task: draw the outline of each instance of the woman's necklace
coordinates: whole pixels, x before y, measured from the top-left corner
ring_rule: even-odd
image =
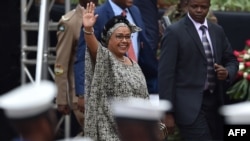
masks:
[[[119,61],[124,63],[125,61],[125,57],[123,55],[123,59],[117,58]]]

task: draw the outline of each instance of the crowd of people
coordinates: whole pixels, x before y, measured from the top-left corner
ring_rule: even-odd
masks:
[[[77,120],[80,136],[88,137],[95,141],[131,141],[135,140],[148,141],[156,141],[167,140],[166,136],[160,138],[158,133],[164,131],[169,135],[173,134],[178,127],[181,139],[189,141],[212,140],[223,140],[223,118],[217,110],[224,104],[225,85],[231,85],[238,70],[238,62],[233,53],[232,47],[221,26],[217,24],[217,20],[210,9],[210,0],[180,0],[178,4],[168,8],[160,19],[156,0],[107,0],[98,6],[98,0],[79,0],[79,3],[75,9],[63,15],[58,24],[56,54],[56,59],[54,68],[55,74],[55,82],[57,91],[47,92],[56,94],[56,100],[57,110],[63,115],[73,115]],[[144,103],[139,108],[135,106],[137,110],[126,110],[127,102],[123,107],[119,105],[121,111],[125,109],[125,113],[115,111],[113,101],[123,102],[132,97],[150,101],[150,95],[159,95],[158,103],[162,100],[169,101],[170,105],[161,105],[153,108]],[[31,93],[39,93],[40,89],[36,89]],[[44,141],[54,140],[50,137]],[[29,92],[29,88],[22,93]],[[20,131],[21,136],[27,138]],[[52,118],[51,125],[55,122]],[[36,139],[31,139],[27,140],[36,141]],[[4,104],[3,108],[8,109]],[[136,104],[131,101],[131,105]],[[147,114],[143,114],[144,109]],[[52,90],[55,88],[47,87]]]

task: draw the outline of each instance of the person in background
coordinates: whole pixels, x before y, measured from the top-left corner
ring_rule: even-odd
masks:
[[[160,30],[162,34],[163,34],[163,33],[166,28],[166,27],[175,22],[179,20],[186,15],[187,11],[187,7],[186,9],[187,4],[187,0],[179,0],[179,2],[178,3],[167,8],[167,9],[164,13],[162,19],[161,17],[161,22],[162,26],[160,26]],[[216,23],[218,22],[216,17],[213,13],[212,10],[209,10],[209,11],[206,17],[207,17],[208,20],[214,23]]]
[[[6,116],[10,121],[13,126],[19,135],[19,136],[11,140],[16,141],[53,141],[55,137],[55,130],[57,121],[56,118],[56,112],[53,108],[53,100],[55,97],[57,90],[55,84],[49,81],[42,80],[39,84],[35,83],[31,83],[20,86],[8,92],[4,95],[0,97],[0,108],[3,109]]]
[[[169,6],[168,5],[167,1],[163,0],[157,0],[157,7],[161,9],[165,9]]]
[[[134,0],[134,5],[136,5],[139,9],[141,13],[143,22],[144,22],[145,28],[145,32],[149,40],[150,45],[156,53],[156,51],[158,48],[159,41],[160,41],[158,21],[158,13],[157,0]]]
[[[224,83],[232,83],[238,71],[238,62],[236,58],[233,54],[232,48],[226,36],[222,27],[207,20],[206,17],[209,11],[210,5],[210,0],[187,0],[187,14],[182,18],[167,28],[161,44],[161,51],[159,63],[159,73],[158,77],[159,81],[159,91],[160,99],[164,99],[168,100],[172,103],[173,107],[165,116],[165,123],[170,134],[173,133],[175,125],[176,124],[180,132],[181,137],[185,140],[199,141],[201,140],[223,140],[223,118],[219,115],[218,110],[219,107],[224,104]]]
[[[98,0],[79,0],[79,3],[76,8],[63,15],[59,22],[58,27],[57,36],[56,55],[56,59],[54,68],[55,76],[55,82],[58,88],[58,92],[56,100],[57,105],[57,109],[60,113],[64,115],[68,115],[73,111],[74,116],[77,120],[78,124],[79,125],[71,124],[73,128],[76,128],[75,131],[72,131],[73,134],[77,134],[82,131],[84,123],[84,119],[83,108],[85,107],[79,107],[78,109],[78,103],[83,103],[84,99],[80,97],[76,97],[75,92],[74,69],[73,65],[76,59],[76,52],[78,44],[78,41],[80,33],[80,29],[82,25],[82,10],[86,6],[87,2],[91,1],[97,4]]]
[[[99,16],[94,27],[94,32],[98,40],[101,41],[101,33],[106,22],[114,16],[120,15],[126,11],[126,17],[129,21],[131,23],[138,25],[142,30],[141,32],[132,34],[132,43],[135,54],[136,60],[140,66],[146,78],[148,91],[150,93],[154,93],[158,92],[157,71],[158,61],[154,52],[153,47],[151,47],[149,41],[145,32],[146,31],[144,25],[139,9],[133,4],[133,0],[106,0],[106,2],[96,8],[95,13],[99,15]],[[83,36],[84,34],[82,30],[79,41],[80,43],[77,52],[77,60],[74,66],[75,68],[76,94],[82,97],[84,94],[84,76],[85,78],[84,71],[84,55],[86,46]]]
[[[132,43],[131,34],[137,32],[141,31],[141,29],[135,25],[130,23],[124,16],[120,15],[112,18],[104,25],[101,38],[101,45],[98,41],[94,33],[94,25],[99,16],[94,14],[95,8],[95,4],[90,3],[84,11],[83,16],[83,26],[84,38],[87,45],[85,61],[85,71],[86,99],[84,135],[98,141],[120,141],[116,125],[112,116],[111,102],[115,99],[121,99],[128,97],[136,97],[145,99],[149,99],[149,96],[145,78],[143,73],[137,62],[126,55]]]
[[[187,12],[186,8],[187,0],[179,0],[179,2],[177,2],[177,4],[172,5],[168,7],[166,11],[164,12],[163,16],[167,16],[169,18],[170,24],[175,22],[177,21],[184,16],[185,16],[185,15]]]

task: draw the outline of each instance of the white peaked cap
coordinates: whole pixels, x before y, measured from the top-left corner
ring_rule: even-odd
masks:
[[[57,140],[58,141],[93,141],[91,138],[87,137],[76,137],[74,138],[69,138]]]
[[[239,103],[227,105],[225,105],[220,108],[220,112],[225,118],[226,123],[229,124],[250,124],[250,102],[241,102]]]
[[[129,97],[130,98],[119,100],[114,100],[114,102],[112,104],[113,112],[113,116],[116,117],[129,118],[133,119],[152,120],[159,120],[162,118],[166,111],[168,111],[171,107],[171,105],[169,101],[164,100],[160,100],[156,101],[151,99],[143,99],[139,98]]]
[[[0,99],[0,108],[2,108],[5,112],[6,116],[12,119],[22,119],[32,117],[40,114],[48,110],[52,105],[53,98],[55,97],[57,90],[55,84],[51,82],[46,80],[43,80],[39,83],[30,83],[22,85],[1,96]]]

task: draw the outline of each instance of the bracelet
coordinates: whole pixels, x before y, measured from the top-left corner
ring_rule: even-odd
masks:
[[[84,96],[78,96],[79,99],[84,99]]]
[[[84,95],[80,94],[82,95],[75,95],[79,98],[84,98]]]
[[[94,33],[94,29],[93,27],[91,32],[85,30],[85,28],[82,29],[85,34],[89,35],[93,35]]]

